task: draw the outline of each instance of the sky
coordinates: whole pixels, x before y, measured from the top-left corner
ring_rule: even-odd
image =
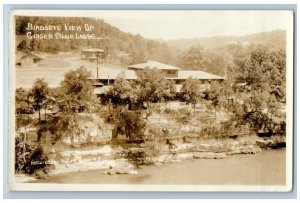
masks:
[[[207,11],[197,11],[193,10],[185,11],[153,11],[97,11],[97,17],[125,32],[129,32],[135,34],[139,34],[147,38],[168,40],[173,39],[204,37],[231,35],[238,36],[260,32],[265,32],[280,29],[286,30],[292,21],[292,13],[288,11]]]
[[[125,32],[129,32],[135,34],[139,34],[146,38],[155,39],[171,40],[174,39],[186,39],[200,37],[225,36],[239,36],[261,32],[268,32],[278,29],[291,31],[293,27],[293,14],[291,11],[277,10],[88,10],[90,11],[82,10],[69,11],[63,10],[56,10],[38,11],[22,10],[23,14],[28,15],[57,16],[80,17],[91,17],[101,19]]]

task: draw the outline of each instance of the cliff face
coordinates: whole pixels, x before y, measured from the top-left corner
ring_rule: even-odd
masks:
[[[83,119],[79,121],[78,122],[78,127],[72,131],[62,137],[61,142],[65,144],[76,145],[86,144],[90,143],[94,143],[94,144],[106,142],[111,140],[112,136],[112,131],[113,127],[109,124],[105,123],[104,120],[95,115],[91,114],[93,115],[85,115]]]

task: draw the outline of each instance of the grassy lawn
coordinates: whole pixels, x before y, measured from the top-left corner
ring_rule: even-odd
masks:
[[[79,56],[74,54],[72,55],[67,55],[59,54],[55,55],[46,55],[44,60],[40,62],[39,66],[33,67],[26,67],[16,66],[16,88],[20,87],[31,88],[33,83],[37,78],[44,78],[47,83],[52,87],[55,87],[59,85],[60,81],[62,81],[65,73],[73,69],[79,68],[79,67],[83,66],[93,73],[93,75],[96,76],[96,69],[97,65],[96,62],[90,62],[85,60],[81,60]],[[101,71],[107,72],[110,71],[117,71],[122,72],[125,68],[120,66],[111,64],[99,64],[99,70],[101,75]]]

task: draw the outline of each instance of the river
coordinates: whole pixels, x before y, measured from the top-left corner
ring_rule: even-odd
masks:
[[[219,185],[285,185],[286,179],[286,149],[278,149],[276,150],[268,150],[258,154],[250,155],[233,155],[226,158],[218,160],[212,159],[201,159],[185,160],[180,163],[174,163],[161,166],[142,166],[137,175],[105,175],[99,170],[71,173],[53,176],[43,180],[39,180],[34,182],[51,183],[77,183],[100,184],[172,184]]]

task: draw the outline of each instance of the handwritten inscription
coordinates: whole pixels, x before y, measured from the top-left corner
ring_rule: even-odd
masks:
[[[66,23],[62,25],[35,25],[31,23],[28,23],[26,28],[27,32],[26,35],[28,39],[40,39],[44,40],[55,39],[63,39],[72,40],[76,39],[85,40],[92,40],[97,39],[99,38],[95,35],[97,34],[92,33],[95,29],[94,25],[87,24],[81,25],[73,25],[69,23]]]

